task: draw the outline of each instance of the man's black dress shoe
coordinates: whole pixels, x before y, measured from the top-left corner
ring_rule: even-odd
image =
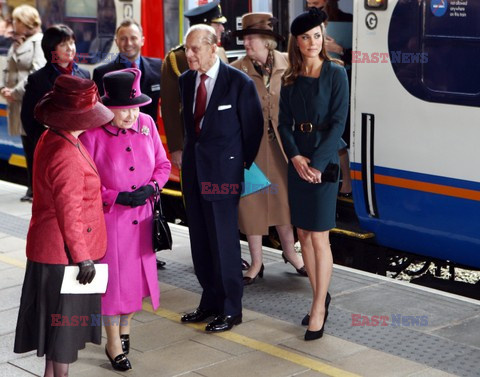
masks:
[[[212,322],[208,323],[205,329],[208,332],[220,332],[230,330],[234,326],[242,323],[242,314],[236,316],[224,315],[217,316]]]
[[[131,363],[130,362],[124,353],[117,355],[113,360],[108,353],[106,346],[105,348],[105,352],[111,364],[113,369],[120,371],[126,371],[132,369]]]
[[[204,310],[202,309],[198,308],[194,311],[186,314],[181,317],[181,321],[183,322],[192,323],[196,323],[201,322],[208,318],[216,315],[213,311],[209,310]]]
[[[120,338],[122,346],[123,353],[126,355],[129,353],[130,343],[129,334],[123,334],[119,336],[121,337]]]

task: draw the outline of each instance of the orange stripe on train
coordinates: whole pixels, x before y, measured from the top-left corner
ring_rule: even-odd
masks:
[[[374,176],[375,184],[381,184],[390,186],[403,188],[425,192],[466,199],[480,201],[480,193],[479,191],[449,186],[419,181],[376,174]],[[362,180],[362,173],[359,171],[352,171],[351,174],[353,180]]]

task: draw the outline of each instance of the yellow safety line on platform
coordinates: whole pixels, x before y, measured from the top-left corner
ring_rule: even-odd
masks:
[[[270,355],[282,359],[286,360],[329,376],[338,377],[354,377],[359,375],[334,367],[326,363],[307,357],[301,355],[297,353],[283,349],[277,346],[273,345],[250,338],[231,331],[213,334],[211,334],[227,340]],[[164,309],[160,308],[154,311],[149,303],[143,303],[143,310],[172,321],[180,323],[180,314]],[[196,329],[203,330],[205,326],[204,322],[203,324],[182,324]]]
[[[270,355],[278,358],[283,359],[333,377],[360,377],[359,375],[340,369],[314,359],[306,357],[294,352],[286,350],[276,346],[247,337],[231,331],[218,333],[211,335],[220,337],[227,340]],[[143,302],[142,309],[148,312],[169,320],[180,323],[180,314],[175,312],[160,308],[154,311],[150,304]],[[21,268],[25,268],[26,262],[0,254],[0,261]],[[199,324],[182,324],[199,330],[204,330],[205,324],[197,323]]]
[[[15,258],[12,258],[3,254],[0,254],[0,262],[4,262],[4,263],[12,265],[16,267],[25,268],[26,266],[26,262],[23,262]]]

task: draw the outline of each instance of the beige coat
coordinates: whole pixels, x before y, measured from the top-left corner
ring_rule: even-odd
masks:
[[[30,74],[43,67],[46,62],[43,51],[41,47],[42,33],[36,33],[25,40],[25,42],[16,48],[12,45],[8,53],[6,67],[3,73],[3,78],[2,87],[13,88],[12,94],[14,101],[8,104],[8,131],[10,135],[25,135],[21,122],[20,114],[22,101],[28,76]]]
[[[272,184],[268,189],[241,198],[239,208],[239,224],[241,232],[248,235],[267,235],[269,226],[290,224],[290,215],[287,194],[287,158],[283,151],[278,130],[279,99],[281,86],[281,79],[287,67],[287,55],[274,50],[274,64],[270,84],[270,91],[265,87],[262,76],[256,71],[249,57],[245,56],[233,62],[232,66],[246,73],[255,83],[262,105],[264,120],[264,135],[255,162],[266,175]],[[271,121],[275,135],[273,140],[268,134],[269,118]]]

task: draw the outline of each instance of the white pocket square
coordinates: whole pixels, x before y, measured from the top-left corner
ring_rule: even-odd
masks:
[[[218,111],[227,110],[225,109],[230,109],[232,107],[229,103],[228,105],[222,105],[218,106]]]

